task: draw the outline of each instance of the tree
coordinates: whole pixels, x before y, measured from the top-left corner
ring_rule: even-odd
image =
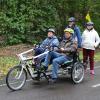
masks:
[[[0,35],[4,36],[5,38],[6,43],[12,45],[12,44],[29,42],[30,43],[35,43],[42,40],[46,35],[46,29],[50,27],[55,27],[57,30],[58,35],[61,35],[63,32],[63,30],[67,23],[68,18],[72,16],[76,17],[76,18],[78,22],[77,22],[83,30],[83,24],[86,22],[85,17],[88,11],[90,12],[90,15],[92,20],[95,24],[96,29],[100,32],[100,25],[99,27],[100,20],[99,22],[100,12],[99,14],[100,5],[99,0],[0,0]]]

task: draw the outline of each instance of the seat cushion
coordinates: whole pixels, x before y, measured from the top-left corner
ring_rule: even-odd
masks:
[[[65,60],[64,65],[68,65],[72,63],[74,61],[72,60],[68,61],[66,61]]]

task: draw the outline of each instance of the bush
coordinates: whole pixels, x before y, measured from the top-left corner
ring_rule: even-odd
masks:
[[[54,27],[57,29],[58,35],[61,35],[63,32],[64,26],[66,26],[67,21],[68,17],[73,16],[74,16],[79,20],[79,24],[82,29],[83,29],[83,24],[81,24],[85,22],[85,17],[88,10],[90,7],[90,11],[94,22],[95,22],[96,28],[98,31],[99,34],[100,32],[99,23],[100,23],[99,19],[100,15],[99,13],[99,9],[100,3],[99,5],[99,0],[94,1],[86,0],[88,1],[82,0],[77,0],[79,1],[71,0],[71,3],[70,0],[1,0],[0,3],[0,35],[2,35],[6,36],[6,42],[11,45],[19,43],[23,43],[27,42],[32,43],[41,41],[41,38],[45,38],[46,36],[46,29],[49,27]],[[95,15],[92,15],[93,14]],[[34,40],[35,39],[37,40]]]

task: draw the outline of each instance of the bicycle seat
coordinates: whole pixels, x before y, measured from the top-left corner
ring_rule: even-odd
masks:
[[[64,65],[68,65],[72,63],[74,61],[72,60],[70,61],[66,61],[65,60]]]
[[[69,61],[65,61],[61,66],[63,68],[64,68],[72,64],[73,63],[73,59]]]

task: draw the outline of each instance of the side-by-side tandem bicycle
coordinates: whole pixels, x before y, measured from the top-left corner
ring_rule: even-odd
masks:
[[[17,55],[19,59],[20,63],[17,65],[11,68],[8,73],[6,77],[6,83],[9,89],[14,90],[14,91],[17,90],[21,89],[24,85],[27,79],[28,74],[30,75],[34,82],[35,79],[36,81],[37,76],[39,76],[38,79],[40,82],[43,77],[43,79],[45,78],[49,83],[49,81],[51,74],[51,68],[47,68],[49,69],[46,71],[44,70],[42,66],[38,68],[39,67],[34,66],[33,62],[34,60],[35,59],[44,55],[45,55],[51,51],[51,50],[46,51],[43,53],[36,56],[27,56],[28,53],[33,52],[33,49],[31,49],[29,50],[24,52]],[[79,52],[78,51],[73,55],[73,59],[71,61],[67,61],[65,62],[61,65],[60,66],[58,73],[59,77],[61,75],[70,75],[70,77],[75,84],[82,82],[84,78],[84,67],[80,60],[79,56]]]

